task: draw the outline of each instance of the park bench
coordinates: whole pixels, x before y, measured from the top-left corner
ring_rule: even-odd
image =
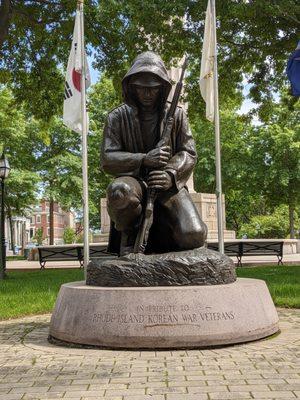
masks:
[[[278,265],[283,265],[283,241],[257,240],[243,240],[237,241],[225,242],[224,245],[224,251],[226,255],[233,257],[237,257],[237,266],[242,268],[242,256],[253,256],[276,255],[278,259]],[[83,245],[63,245],[59,246],[53,245],[55,246],[39,246],[38,248],[40,265],[43,270],[45,267],[47,261],[71,261],[76,260],[80,263],[80,268],[83,267],[84,256]],[[107,246],[104,244],[90,244],[90,258],[98,258],[112,256],[112,254],[107,252]],[[207,247],[212,250],[218,251],[218,242],[208,242]]]
[[[283,247],[284,241],[256,240],[240,240],[242,241],[226,242],[224,244],[224,251],[226,255],[231,256],[236,256],[238,261],[237,266],[242,268],[242,256],[257,256],[272,255],[276,255],[278,260],[278,265],[283,265]],[[208,248],[212,250],[218,251],[218,242],[209,242],[207,245]]]
[[[39,246],[38,248],[39,258],[39,262],[42,270],[45,268],[46,262],[51,261],[71,261],[76,260],[80,263],[80,268],[83,267],[84,257],[83,245],[56,245],[50,246]],[[90,253],[90,258],[98,258],[106,256],[108,254],[106,250],[107,246],[104,244],[91,244],[89,249]]]
[[[278,265],[283,265],[283,246],[284,242],[282,241],[273,241],[275,242],[269,241],[252,241],[248,242],[242,242],[243,244],[243,256],[253,256],[272,255],[276,254],[278,261]]]
[[[237,257],[238,262],[238,266],[241,266],[241,259],[243,254],[242,251],[242,247],[241,242],[225,242],[224,245],[224,250],[225,254],[231,257]],[[206,245],[210,250],[219,251],[219,247],[218,242],[210,242]]]

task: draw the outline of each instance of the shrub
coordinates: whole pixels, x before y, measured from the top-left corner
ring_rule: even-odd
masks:
[[[63,236],[63,240],[65,244],[71,244],[75,242],[76,235],[74,229],[70,227],[68,227],[64,229]]]
[[[33,238],[37,243],[40,247],[43,243],[43,228],[41,227],[37,229]]]
[[[275,209],[274,213],[270,215],[260,215],[252,217],[248,224],[243,224],[239,232],[238,236],[240,237],[247,236],[247,238],[286,238],[289,233],[289,224],[288,209],[286,206],[282,206]]]

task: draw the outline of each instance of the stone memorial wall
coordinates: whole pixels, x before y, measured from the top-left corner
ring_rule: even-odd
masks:
[[[215,194],[201,193],[196,193],[193,186],[193,182],[192,178],[190,178],[188,187],[193,201],[196,206],[202,220],[204,221],[208,228],[208,240],[217,240],[218,236],[217,231],[217,202]],[[101,233],[106,235],[109,231],[110,225],[110,220],[107,211],[106,199],[102,197],[101,202]],[[235,231],[226,230],[225,207],[225,196],[223,195],[222,199],[223,209],[224,239],[229,240],[235,239]]]

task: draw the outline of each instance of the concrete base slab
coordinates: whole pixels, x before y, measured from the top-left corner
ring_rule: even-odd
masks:
[[[151,287],[100,287],[86,286],[85,282],[75,282],[62,285],[50,323],[50,336],[61,341],[87,345],[116,348],[183,348],[204,347],[246,342],[266,337],[278,331],[278,316],[267,287],[264,281],[255,279],[240,278],[235,282],[230,284],[209,286]]]

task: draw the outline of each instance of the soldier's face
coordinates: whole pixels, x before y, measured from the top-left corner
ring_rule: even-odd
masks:
[[[145,107],[153,107],[158,99],[160,94],[160,86],[156,86],[152,87],[148,86],[143,86],[135,85],[135,92],[139,103]]]

